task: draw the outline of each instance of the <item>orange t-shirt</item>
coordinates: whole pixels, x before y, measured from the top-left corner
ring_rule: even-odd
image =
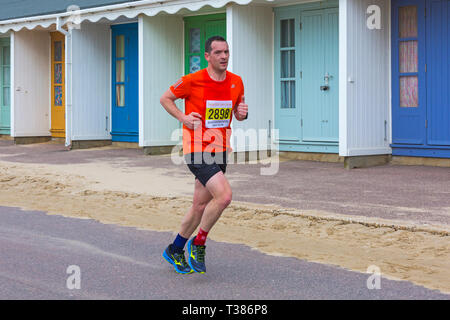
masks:
[[[231,149],[230,143],[232,115],[239,104],[244,93],[244,88],[242,80],[239,76],[227,71],[225,80],[221,81],[214,81],[209,75],[206,69],[184,76],[170,88],[173,94],[178,98],[185,99],[185,114],[188,115],[194,111],[202,116],[202,125],[194,130],[183,126],[183,153],[188,154],[194,152],[223,152]]]

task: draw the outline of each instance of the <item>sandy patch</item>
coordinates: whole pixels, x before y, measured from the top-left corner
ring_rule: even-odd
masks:
[[[412,223],[339,215],[327,212],[302,211],[266,205],[233,202],[209,235],[212,240],[245,244],[265,253],[299,258],[304,260],[340,266],[347,269],[364,272],[372,265],[379,267],[384,277],[411,281],[416,284],[450,294],[450,231],[447,226],[416,226]],[[115,160],[116,164],[105,162],[71,165],[43,165],[0,162],[0,205],[13,206],[73,217],[94,219],[101,222],[152,230],[176,232],[183,216],[191,203],[190,195],[193,189],[193,178],[175,170],[168,179],[163,169],[133,168],[122,166]]]

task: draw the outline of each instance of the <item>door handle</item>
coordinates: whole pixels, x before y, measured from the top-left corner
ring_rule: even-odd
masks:
[[[333,77],[327,72],[324,77],[325,85],[320,87],[320,90],[323,91],[328,91],[330,87],[329,86],[329,80]]]

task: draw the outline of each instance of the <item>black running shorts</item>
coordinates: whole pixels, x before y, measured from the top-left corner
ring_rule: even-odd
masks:
[[[221,171],[224,173],[226,172],[227,162],[227,152],[209,153],[206,152],[202,153],[191,153],[185,155],[185,159],[188,167],[195,177],[197,179],[205,186],[208,181],[216,174]]]

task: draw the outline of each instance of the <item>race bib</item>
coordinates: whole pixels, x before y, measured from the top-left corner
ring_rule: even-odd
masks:
[[[222,101],[207,100],[206,105],[205,128],[225,128],[229,126],[231,120],[232,108],[232,100]]]

